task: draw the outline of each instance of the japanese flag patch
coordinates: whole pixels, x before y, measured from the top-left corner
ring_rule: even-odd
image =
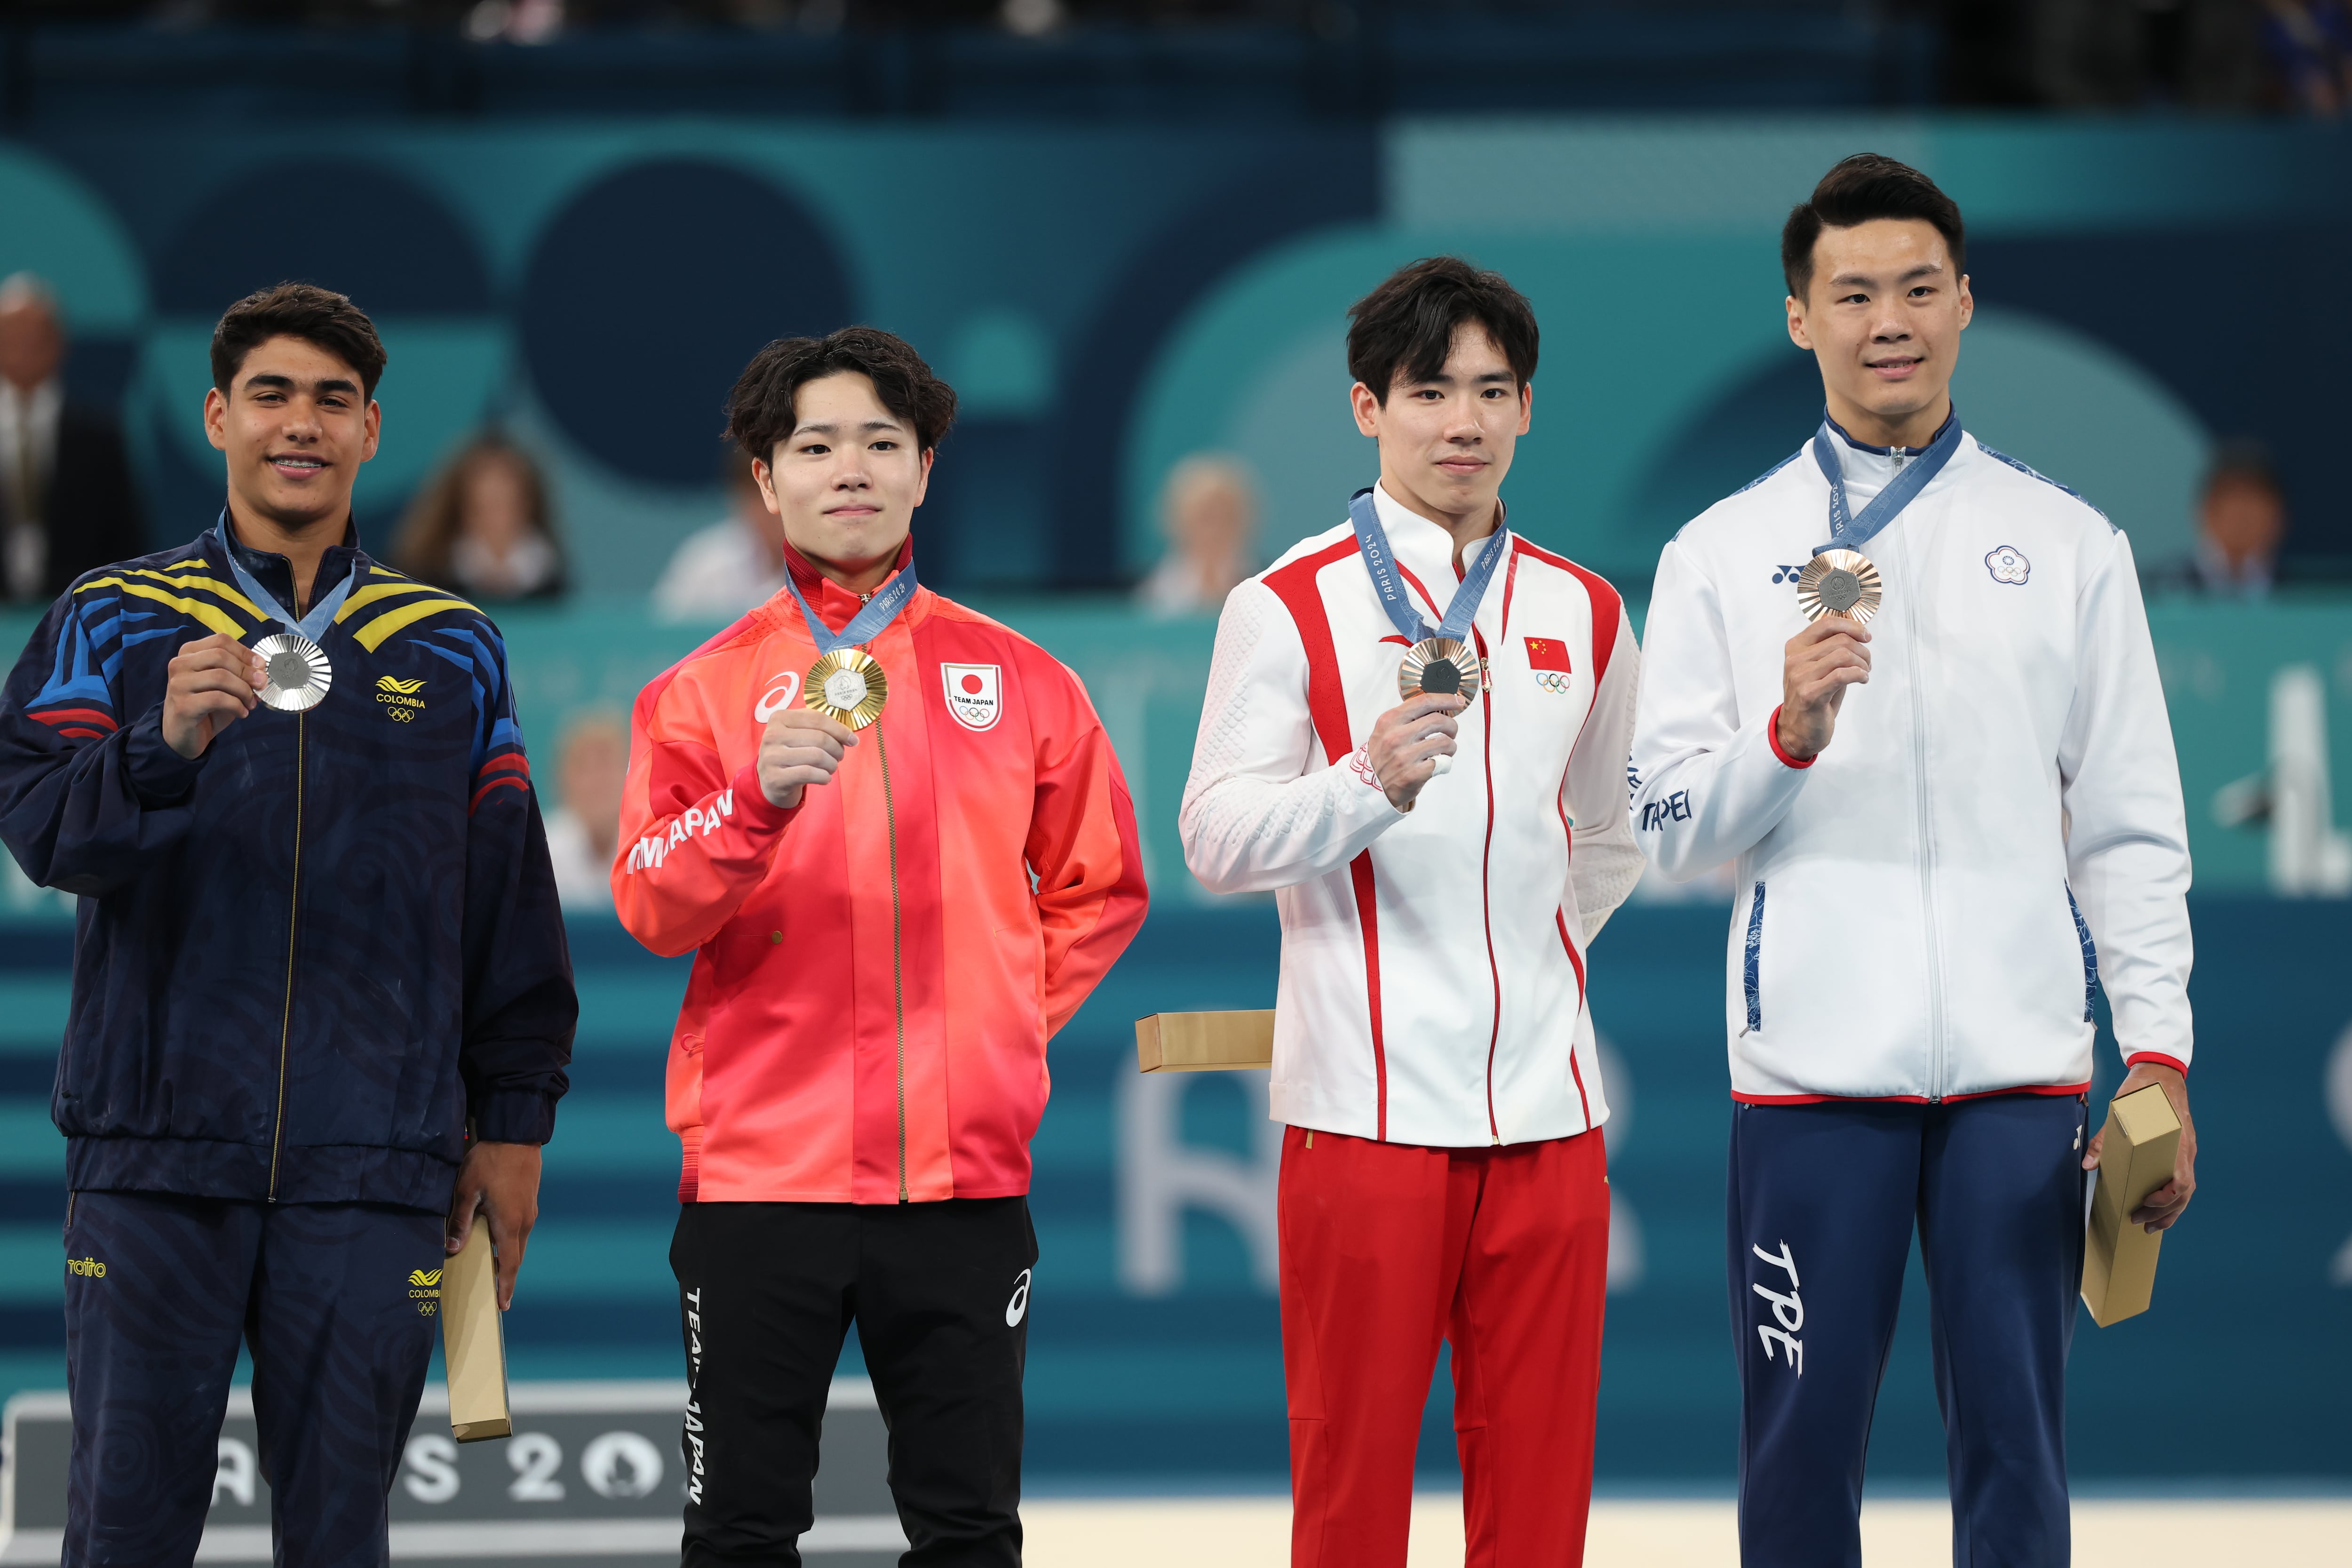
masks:
[[[946,703],[950,715],[968,729],[982,732],[994,727],[1002,715],[1001,667],[995,665],[942,664],[941,672]]]

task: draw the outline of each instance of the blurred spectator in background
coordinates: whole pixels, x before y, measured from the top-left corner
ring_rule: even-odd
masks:
[[[2285,501],[2265,448],[2258,442],[2240,440],[2222,443],[2205,481],[2200,501],[2198,576],[2204,590],[2214,595],[2259,600],[2269,595],[2276,560],[2287,526]]]
[[[1162,524],[1169,540],[1169,552],[1136,591],[1139,602],[1155,616],[1216,613],[1232,589],[1254,571],[1257,503],[1255,486],[1248,469],[1236,459],[1214,454],[1198,454],[1185,458],[1171,468],[1161,492]]]
[[[2261,104],[2264,88],[2260,26],[2261,0],[2037,0],[2024,9],[2031,22],[2035,78],[2044,101],[2057,107],[2129,109],[2167,105],[2203,110],[2253,109]]]
[[[66,405],[59,377],[68,341],[55,298],[41,279],[22,271],[0,282],[0,584],[9,601],[48,603],[84,572],[145,552],[142,522],[119,425],[111,413]]]
[[[557,753],[557,781],[562,805],[546,818],[546,832],[561,905],[567,910],[612,910],[614,904],[610,880],[615,857],[627,754],[626,731],[618,718],[608,713],[593,713],[576,719],[565,731]]]
[[[2341,118],[2352,95],[2352,8],[2341,0],[2263,0],[2262,38],[2276,78],[2276,92],[2283,107],[2323,118]]]
[[[763,603],[784,585],[782,521],[767,509],[747,455],[732,449],[726,468],[730,516],[691,534],[677,547],[653,592],[656,614],[664,621],[730,621]]]
[[[505,437],[494,431],[475,437],[419,492],[401,527],[393,550],[393,564],[409,574],[486,605],[560,597],[565,589],[564,564],[553,525],[545,480],[535,461]]]

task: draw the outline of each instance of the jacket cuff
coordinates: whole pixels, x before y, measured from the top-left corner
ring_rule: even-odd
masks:
[[[555,1117],[555,1097],[533,1090],[505,1090],[486,1095],[470,1108],[475,1141],[545,1145],[551,1138]]]
[[[761,784],[756,762],[743,765],[729,783],[735,809],[748,826],[773,831],[782,830],[807,803],[809,786],[804,786],[801,804],[788,809],[775,806],[767,798]]]
[[[1800,761],[1791,757],[1782,747],[1778,738],[1778,721],[1782,708],[1777,705],[1767,723],[1767,738],[1773,754],[1787,767],[1797,770],[1809,769],[1818,759],[1818,755]]]
[[[2126,1058],[2126,1069],[2145,1062],[2169,1067],[2186,1076],[2189,1068],[2188,1063],[2167,1054],[2151,1051],[2142,1051],[2130,1054]]]
[[[143,808],[160,809],[183,804],[193,791],[210,752],[209,748],[194,760],[182,758],[162,736],[162,704],[158,704],[135,721],[125,734],[125,767],[135,794]]]

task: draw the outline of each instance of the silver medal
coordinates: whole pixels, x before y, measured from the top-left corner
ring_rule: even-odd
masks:
[[[265,661],[267,682],[259,694],[261,701],[276,710],[289,711],[307,710],[323,700],[332,683],[331,663],[320,646],[307,637],[292,633],[278,633],[264,638],[252,646]]]

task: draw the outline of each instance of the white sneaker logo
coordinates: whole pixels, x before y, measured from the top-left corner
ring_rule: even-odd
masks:
[[[1017,1327],[1025,1316],[1033,1272],[1025,1268],[1017,1278],[1015,1289],[1005,1310],[1004,1320],[1007,1327]]]

